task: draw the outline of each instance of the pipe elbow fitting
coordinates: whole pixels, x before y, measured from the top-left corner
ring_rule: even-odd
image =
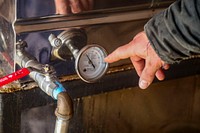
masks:
[[[72,117],[73,113],[73,105],[72,100],[69,95],[65,92],[62,92],[58,94],[57,101],[57,107],[55,113],[56,116],[66,120],[68,120]]]

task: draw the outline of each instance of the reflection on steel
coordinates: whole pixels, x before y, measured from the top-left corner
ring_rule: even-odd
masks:
[[[78,14],[69,16],[59,15],[45,17],[26,19],[20,19],[16,21],[15,26],[16,33],[32,32],[48,30],[60,29],[64,28],[75,27],[85,26],[97,24],[103,24],[121,22],[129,21],[133,21],[145,19],[149,19],[151,17],[155,14],[163,10],[165,8],[158,8],[156,9],[136,10],[134,11],[129,9],[129,10],[113,10],[105,12],[99,12],[101,11],[95,12],[82,13]]]
[[[16,0],[0,0],[0,16],[3,16],[8,22],[13,23],[15,21],[16,13]]]
[[[16,0],[0,0],[0,77],[4,77],[4,76],[9,74],[13,72],[14,70],[14,47],[15,37],[16,37],[14,33],[12,24],[14,23],[16,14]],[[8,88],[13,90],[14,88],[18,88],[19,86],[18,80],[9,84],[5,85],[1,87],[0,88],[1,89],[0,92],[4,92],[5,89],[5,92]]]

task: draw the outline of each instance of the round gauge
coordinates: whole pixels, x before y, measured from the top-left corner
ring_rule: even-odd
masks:
[[[76,71],[80,78],[84,81],[90,83],[94,82],[102,77],[106,72],[108,67],[108,63],[104,62],[104,58],[108,55],[107,54],[104,48],[98,45],[87,45],[81,49],[78,54],[75,61],[75,65]]]

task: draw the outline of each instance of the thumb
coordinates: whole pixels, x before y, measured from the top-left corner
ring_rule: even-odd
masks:
[[[153,81],[155,77],[156,72],[159,70],[160,66],[155,64],[156,63],[152,63],[153,62],[149,63],[146,63],[145,67],[142,72],[139,80],[139,87],[142,89],[146,89]]]

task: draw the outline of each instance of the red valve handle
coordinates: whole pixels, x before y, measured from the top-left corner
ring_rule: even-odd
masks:
[[[0,79],[0,87],[7,84],[19,79],[28,75],[30,72],[27,68],[23,68],[19,70],[10,74],[5,76],[1,78]]]

